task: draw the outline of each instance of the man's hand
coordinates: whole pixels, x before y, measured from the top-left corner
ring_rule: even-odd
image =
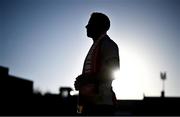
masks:
[[[89,76],[84,74],[79,75],[76,79],[76,80],[74,84],[75,89],[78,90],[79,90],[80,87],[88,82]]]
[[[76,79],[76,81],[74,83],[75,90],[79,90],[80,86],[81,86],[84,79],[82,75],[79,75]]]
[[[82,87],[83,87],[89,84],[92,84],[97,85],[98,83],[96,76],[96,75],[82,74],[77,77],[75,82],[74,83],[75,90],[79,90],[81,86]]]

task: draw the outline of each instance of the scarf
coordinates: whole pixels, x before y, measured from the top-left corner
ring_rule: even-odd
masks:
[[[102,35],[94,42],[89,51],[86,57],[83,68],[83,74],[93,74],[98,72],[100,67],[100,61],[99,63],[100,55],[100,42],[102,39],[103,38],[107,35],[104,34]]]

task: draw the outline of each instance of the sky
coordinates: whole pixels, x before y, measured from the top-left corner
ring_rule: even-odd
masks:
[[[120,62],[120,71],[116,79],[114,80],[112,85],[118,99],[142,99],[144,95],[147,96],[160,96],[160,92],[162,91],[162,81],[160,78],[160,72],[167,72],[167,78],[165,82],[165,96],[180,96],[180,89],[179,85],[180,81],[180,64],[179,60],[180,56],[180,1],[176,0],[0,0],[0,65],[10,68],[9,74],[31,80],[34,82],[34,88],[46,92],[58,93],[61,86],[68,86],[73,88],[73,85],[76,77],[81,74],[84,60],[87,53],[93,42],[92,39],[87,37],[85,27],[92,12],[100,12],[105,14],[111,19],[111,27],[107,34],[117,43],[119,48]]]

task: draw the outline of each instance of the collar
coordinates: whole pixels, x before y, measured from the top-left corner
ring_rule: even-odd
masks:
[[[100,35],[98,39],[95,41],[93,42],[96,43],[98,42],[107,35],[105,32],[104,34]]]

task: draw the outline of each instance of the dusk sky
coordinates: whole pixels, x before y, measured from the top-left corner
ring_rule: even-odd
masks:
[[[108,33],[111,39],[115,41],[119,46],[120,64],[120,71],[118,77],[113,82],[113,88],[118,99],[143,99],[143,94],[147,96],[160,96],[160,92],[162,91],[162,82],[160,78],[160,72],[167,72],[167,79],[165,82],[165,96],[180,96],[180,51],[180,0],[0,0],[0,66],[4,66],[10,68],[10,74],[34,81],[34,88],[39,89],[43,92],[47,92],[58,93],[61,86],[69,86],[73,88],[73,85],[76,77],[81,74],[84,60],[89,49],[93,42],[92,39],[87,37],[85,27],[92,12],[101,12],[107,15],[111,21],[111,27]]]

